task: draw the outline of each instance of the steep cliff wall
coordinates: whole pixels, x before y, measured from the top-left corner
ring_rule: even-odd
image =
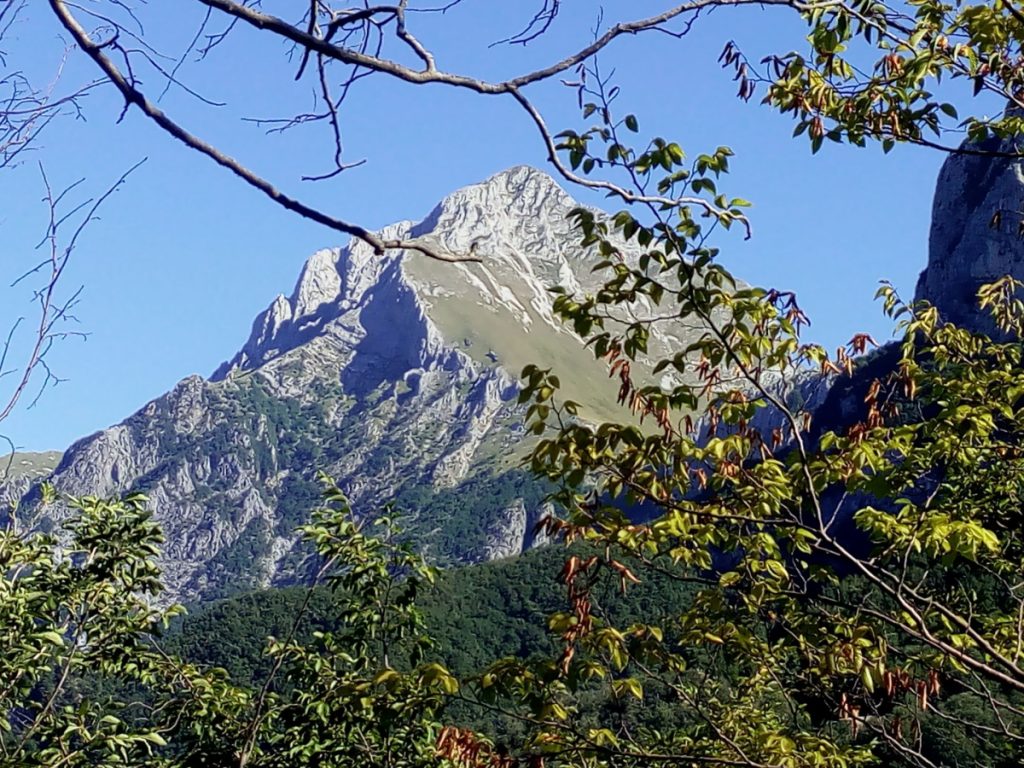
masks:
[[[964,327],[989,332],[995,331],[987,316],[977,310],[977,291],[980,286],[1007,275],[1024,280],[1024,160],[975,152],[1019,152],[1024,144],[1018,139],[1001,141],[993,139],[977,146],[965,144],[966,154],[951,154],[942,166],[935,189],[927,266],[920,276],[916,291],[916,299],[926,299],[936,306],[944,319]]]

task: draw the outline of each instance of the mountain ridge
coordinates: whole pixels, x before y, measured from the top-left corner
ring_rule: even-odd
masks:
[[[314,472],[321,468],[336,477],[361,515],[393,501],[406,509],[408,527],[422,549],[440,563],[482,560],[516,554],[533,545],[532,525],[545,513],[544,489],[518,465],[525,451],[522,409],[516,402],[518,368],[535,359],[571,363],[566,394],[594,405],[592,417],[614,416],[617,407],[600,364],[553,314],[547,288],[559,282],[576,291],[598,285],[566,215],[578,204],[545,173],[520,165],[446,196],[421,223],[402,221],[384,229],[385,235],[419,237],[453,253],[476,252],[483,264],[445,264],[402,251],[378,256],[360,241],[314,253],[306,262],[290,295],[279,294],[254,320],[248,340],[208,378],[191,375],[120,423],[74,442],[48,480],[60,491],[74,495],[110,495],[133,491],[146,492],[167,537],[162,560],[171,599],[196,600],[300,578],[305,565],[292,532],[320,498]],[[32,490],[21,496],[31,506]]]
[[[594,422],[625,418],[601,363],[553,313],[548,289],[556,284],[582,295],[601,285],[567,216],[578,204],[545,173],[519,165],[447,196],[420,222],[402,221],[382,230],[386,237],[417,237],[453,254],[474,252],[483,262],[446,264],[401,251],[379,256],[361,241],[316,252],[307,260],[290,295],[280,294],[254,319],[248,340],[207,379],[193,374],[118,424],[75,442],[48,478],[61,491],[79,496],[145,491],[168,537],[162,560],[171,600],[203,599],[303,578],[304,556],[293,532],[321,498],[314,471],[322,468],[335,477],[361,515],[392,502],[408,512],[407,527],[421,549],[437,562],[467,562],[512,556],[534,545],[533,524],[548,511],[544,488],[519,465],[526,452],[522,407],[516,404],[518,370],[528,362],[557,365],[563,396],[583,404],[582,418]],[[1015,270],[1024,262],[1003,232],[992,234],[977,222],[990,215],[987,194],[953,233],[944,222],[933,222],[929,262],[918,286],[918,298],[929,298],[959,321],[983,327],[985,321],[960,311],[964,289],[1006,267]],[[775,377],[768,383],[783,398],[816,410],[828,402],[836,419],[856,410],[860,399],[838,388],[831,398],[832,379],[808,375]],[[950,156],[936,187],[935,209],[937,217],[970,190],[973,160]],[[680,326],[652,328],[651,357],[682,349],[699,329]],[[1024,196],[1020,161],[992,160],[984,178],[998,178],[1007,196]],[[0,485],[0,496],[32,506],[35,478]],[[754,426],[770,432],[779,415],[766,408]],[[639,246],[619,242],[624,259],[636,258]],[[646,375],[642,360],[634,368],[634,377]]]

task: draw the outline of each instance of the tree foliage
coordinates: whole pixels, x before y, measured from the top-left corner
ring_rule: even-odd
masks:
[[[161,537],[140,495],[120,501],[68,499],[69,516],[60,536],[6,530],[0,540],[3,579],[0,600],[4,642],[0,665],[0,736],[0,766],[128,765],[137,766],[415,766],[433,764],[438,730],[436,712],[456,681],[441,665],[419,661],[429,644],[415,600],[419,588],[433,581],[433,571],[404,544],[396,543],[400,530],[386,515],[372,522],[372,533],[354,519],[340,491],[328,483],[325,504],[301,531],[322,559],[317,578],[335,595],[335,625],[300,644],[294,633],[308,606],[308,595],[284,636],[268,641],[269,670],[261,681],[233,682],[223,670],[183,661],[162,649],[161,629],[180,609],[159,610],[151,606],[161,589],[155,557]],[[391,657],[400,643],[408,668],[397,672]]]
[[[735,222],[743,202],[718,193],[717,185],[731,154],[726,147],[688,161],[679,146],[657,139],[640,152],[628,149],[618,135],[637,126],[634,117],[615,122],[599,82],[593,130],[563,135],[563,145],[585,171],[611,163],[629,174],[637,187],[673,191],[678,184],[715,195],[720,213],[701,219],[691,207],[651,206],[643,214],[626,209],[607,221],[582,208],[572,215],[608,279],[596,294],[583,296],[560,291],[554,307],[608,365],[627,418],[618,423],[590,425],[575,419],[576,403],[559,401],[557,371],[530,366],[523,373],[534,433],[544,436],[532,454],[533,471],[562,485],[557,497],[569,516],[547,521],[548,533],[597,547],[598,555],[569,558],[562,573],[571,608],[550,622],[562,639],[561,654],[541,667],[501,663],[477,681],[480,700],[517,702],[534,729],[522,752],[568,764],[866,765],[899,759],[913,765],[944,765],[942,751],[929,742],[939,721],[965,728],[1012,765],[1021,755],[1021,543],[1022,311],[1017,282],[1009,277],[979,291],[980,310],[991,313],[1002,337],[994,340],[947,324],[926,303],[905,304],[888,284],[878,291],[886,312],[896,320],[902,338],[894,367],[866,383],[846,425],[816,431],[812,412],[787,401],[779,377],[856,376],[856,359],[875,343],[859,334],[834,355],[799,338],[806,319],[792,295],[739,285],[718,259],[714,232]],[[666,625],[615,624],[595,612],[590,596],[594,584],[612,579],[626,592],[651,571],[701,585],[693,604]],[[596,686],[614,697],[644,700],[649,690],[667,691],[681,719],[643,728],[584,727],[586,694]],[[654,330],[683,322],[702,326],[700,339],[664,357],[649,354]],[[732,678],[710,677],[699,650],[740,673]],[[632,519],[628,511],[641,504],[658,511],[649,524]],[[641,256],[630,257],[623,244],[636,240]]]
[[[154,683],[161,660],[145,642],[151,631],[174,614],[153,609],[149,602],[162,591],[154,558],[162,537],[145,508],[145,497],[135,496],[117,502],[90,498],[68,500],[73,512],[60,536],[18,530],[12,521],[0,534],[0,762],[5,766],[83,766],[130,765],[138,755],[148,755],[165,741],[154,724],[133,727],[130,701],[91,696],[81,690],[86,681],[100,689],[103,680],[130,687]]]

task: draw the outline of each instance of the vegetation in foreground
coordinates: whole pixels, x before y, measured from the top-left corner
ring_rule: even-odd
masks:
[[[566,602],[546,622],[550,637],[501,659],[449,658],[431,639],[421,601],[438,577],[405,543],[386,514],[372,524],[354,520],[340,491],[332,485],[302,534],[319,555],[315,577],[329,592],[309,591],[245,680],[166,651],[160,631],[179,611],[153,608],[161,586],[155,559],[161,538],[142,499],[65,499],[69,515],[57,536],[8,525],[0,539],[0,764],[14,766],[590,766],[720,766],[1019,765],[1022,761],[1024,568],[1021,490],[1024,486],[1024,307],[1012,278],[982,288],[977,299],[991,313],[994,338],[944,324],[931,306],[905,303],[886,285],[879,295],[903,335],[895,365],[868,382],[851,424],[813,433],[810,414],[778,397],[773,375],[812,370],[846,376],[873,342],[860,334],[834,356],[799,338],[805,319],[791,294],[736,286],[712,243],[717,230],[746,225],[744,202],[717,189],[732,154],[724,147],[688,162],[679,145],[658,139],[635,151],[619,137],[639,129],[634,116],[613,117],[614,92],[595,70],[584,68],[579,93],[593,128],[559,137],[572,168],[625,174],[633,191],[619,195],[634,206],[605,221],[582,209],[574,219],[608,281],[595,296],[558,295],[554,307],[609,367],[630,419],[593,427],[573,419],[579,405],[560,399],[557,371],[527,367],[523,395],[538,442],[530,459],[533,473],[556,484],[563,516],[546,519],[546,534],[569,546],[559,575]],[[768,102],[795,116],[813,144],[918,141],[954,110],[925,89],[944,73],[1016,98],[1022,83],[1020,14],[1003,3],[953,8],[924,0],[911,17],[876,4],[796,6],[808,20],[814,56],[773,58]],[[655,366],[675,377],[670,387],[634,380],[633,363],[645,354],[652,324],[700,323],[704,336]],[[1023,118],[1011,109],[998,120],[967,118],[966,129],[973,140],[1016,138]],[[661,613],[630,601],[661,580],[680,585],[680,603]],[[860,35],[881,52],[874,68],[863,69],[843,57]],[[645,253],[635,265],[620,258],[618,238],[638,240]],[[743,56],[726,49],[746,95],[754,82]],[[324,595],[330,607],[319,626],[303,624]],[[777,425],[764,432],[753,427],[758,411],[772,414]],[[644,522],[625,514],[639,504],[655,512]]]
[[[701,344],[698,381],[671,392],[632,384],[625,347],[642,350],[643,321],[634,321],[620,338],[603,332],[605,306],[559,299],[562,312],[612,360],[623,398],[645,424],[590,427],[572,420],[573,403],[558,403],[556,375],[535,369],[525,372],[531,417],[544,433],[532,456],[534,472],[557,483],[565,516],[546,520],[547,532],[563,542],[522,560],[439,575],[412,551],[391,517],[355,521],[341,492],[328,481],[324,505],[301,530],[319,557],[314,587],[220,604],[164,636],[180,609],[153,609],[161,587],[155,560],[161,537],[142,499],[65,499],[69,514],[59,535],[20,530],[12,523],[0,539],[2,561],[0,682],[3,762],[9,765],[513,765],[661,765],[683,761],[714,765],[1016,765],[1022,702],[1017,680],[1021,520],[1022,308],[1010,279],[984,289],[980,298],[1009,340],[996,341],[943,324],[927,306],[905,306],[888,289],[881,292],[891,313],[903,318],[905,337],[894,368],[868,383],[860,420],[845,430],[811,437],[803,421],[779,401],[767,403],[791,420],[790,433],[773,443],[747,425],[772,394],[751,374],[738,387],[711,386],[728,355],[741,371],[756,361],[784,368],[798,355],[826,368],[838,364],[815,347],[795,345],[795,307],[762,290],[709,289],[714,279],[675,292],[713,326],[723,316],[727,327]],[[641,285],[656,293],[649,271],[613,261],[604,305],[612,310]],[[679,430],[665,413],[694,407],[701,389],[709,420],[705,440]],[[582,230],[606,250],[603,225],[580,212]],[[560,561],[559,596],[538,574]],[[642,503],[661,511],[640,523],[624,513]],[[664,257],[677,276],[695,268],[690,260]],[[657,234],[621,216],[618,221],[655,241]],[[257,655],[255,637],[274,634]]]

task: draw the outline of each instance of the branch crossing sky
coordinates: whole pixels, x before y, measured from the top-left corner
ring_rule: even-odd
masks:
[[[67,274],[66,290],[85,286],[75,317],[88,338],[60,343],[49,358],[55,373],[66,379],[30,409],[22,408],[1,428],[23,450],[64,449],[77,439],[121,420],[189,374],[208,375],[243,344],[253,318],[279,293],[290,293],[305,258],[321,247],[342,245],[337,234],[281,210],[212,163],[176,144],[132,109],[118,122],[122,106],[112,88],[103,87],[87,97],[82,119],[59,119],[45,132],[40,148],[18,168],[0,174],[0,279],[6,285],[34,263],[45,222],[39,163],[57,188],[83,178],[76,199],[99,193],[135,162],[148,158],[91,224]],[[727,144],[736,152],[723,191],[753,201],[754,238],[721,240],[726,263],[747,282],[795,290],[813,323],[809,337],[834,347],[862,329],[885,339],[890,326],[872,297],[880,279],[889,278],[908,298],[925,263],[932,193],[942,156],[934,151],[900,147],[892,153],[833,145],[812,156],[806,140],[790,138],[794,124],[757,104],[736,99],[736,85],[715,60],[731,39],[754,60],[803,46],[804,27],[785,10],[749,7],[708,13],[683,40],[653,33],[621,40],[600,59],[622,90],[617,107],[640,117],[641,136],[660,135],[678,141],[691,156]],[[420,219],[450,191],[524,162],[548,169],[542,145],[527,117],[511,99],[478,96],[438,86],[419,88],[373,77],[357,83],[343,109],[346,161],[368,160],[328,182],[303,182],[300,177],[330,170],[331,147],[324,124],[275,135],[242,118],[282,118],[312,107],[311,85],[292,81],[297,65],[275,38],[240,28],[203,62],[186,61],[177,74],[183,83],[223,107],[211,107],[173,86],[159,103],[175,119],[276,182],[282,188],[351,221],[374,228],[402,219]],[[414,17],[416,34],[437,53],[439,67],[499,78],[554,60],[589,39],[598,15],[597,2],[568,0],[549,34],[526,48],[488,45],[519,30],[534,10],[531,2],[495,3],[476,0],[445,14]],[[52,79],[68,42],[45,3],[32,3],[4,43],[7,67],[26,70],[38,83]],[[155,48],[176,56],[187,47],[203,16],[200,5],[178,0],[141,6],[141,19]],[[553,128],[581,128],[573,91],[555,82],[529,91]],[[6,327],[32,310],[25,284],[0,295],[0,322]],[[71,50],[58,91],[96,77],[90,61]],[[651,0],[605,3],[605,24],[624,12],[636,18],[661,6]],[[158,96],[165,84],[154,71],[144,77],[148,94]],[[603,198],[568,187],[578,199],[601,206]],[[278,13],[293,2],[263,4]]]

